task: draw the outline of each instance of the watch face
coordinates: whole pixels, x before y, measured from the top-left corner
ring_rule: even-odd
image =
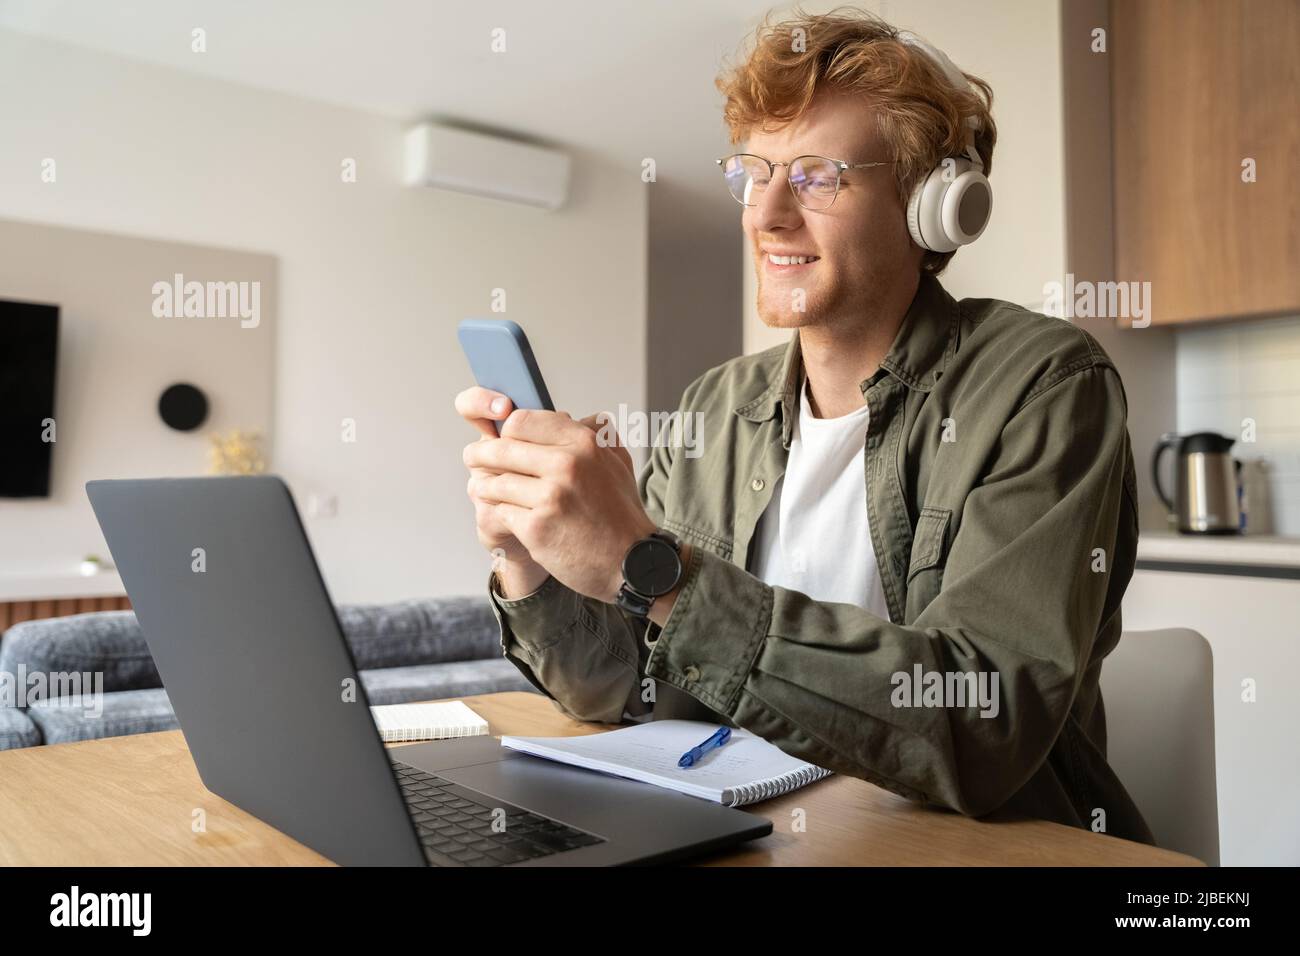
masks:
[[[676,585],[681,573],[681,562],[677,551],[670,545],[658,539],[652,538],[639,541],[628,551],[623,564],[624,577],[630,587],[642,595],[657,597],[667,593]]]

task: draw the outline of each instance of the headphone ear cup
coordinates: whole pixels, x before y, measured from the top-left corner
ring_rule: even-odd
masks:
[[[929,177],[927,176],[914,187],[909,197],[906,210],[908,230],[914,242],[923,249],[931,251],[922,234],[920,226],[920,208],[922,196]]]
[[[991,214],[992,200],[991,186],[981,170],[968,160],[955,158],[936,167],[914,189],[907,204],[907,219],[909,232],[917,245],[928,251],[947,253],[973,241],[985,230]]]
[[[925,250],[942,253],[955,250],[959,244],[950,240],[943,227],[942,214],[945,193],[955,178],[954,167],[941,164],[936,167],[918,184],[909,201],[908,216],[909,231],[918,245]],[[954,160],[957,175],[964,171],[963,160]]]
[[[974,242],[983,232],[991,218],[992,200],[991,185],[980,169],[972,167],[959,175],[948,187],[943,196],[940,216],[944,237],[959,246]]]

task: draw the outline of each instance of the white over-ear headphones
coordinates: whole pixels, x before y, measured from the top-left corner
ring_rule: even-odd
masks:
[[[992,206],[992,188],[984,173],[984,165],[974,145],[974,134],[980,127],[979,118],[972,116],[966,121],[971,130],[965,156],[945,159],[920,181],[910,195],[907,207],[908,228],[914,241],[925,250],[943,253],[950,252],[977,239],[989,223]],[[969,83],[961,72],[943,52],[912,32],[900,31],[897,40],[915,47],[934,60],[954,86],[967,89]]]

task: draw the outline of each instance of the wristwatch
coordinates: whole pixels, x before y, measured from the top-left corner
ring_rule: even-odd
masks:
[[[629,549],[622,562],[623,582],[617,594],[616,603],[623,610],[640,617],[646,618],[656,598],[671,592],[682,578],[681,543],[677,536],[666,530],[660,529],[634,543]]]

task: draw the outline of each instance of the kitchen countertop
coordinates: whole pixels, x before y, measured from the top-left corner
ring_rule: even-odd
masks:
[[[1235,574],[1260,574],[1273,577],[1300,577],[1300,537],[1265,535],[1220,536],[1216,535],[1190,535],[1171,532],[1144,531],[1140,534],[1137,552],[1138,567],[1153,570],[1181,570]]]
[[[94,575],[85,576],[75,573],[50,572],[18,575],[10,574],[0,575],[0,602],[47,600],[70,598],[124,596],[126,591],[116,570],[104,570]]]
[[[1141,531],[1137,551],[1138,569],[1184,571],[1300,578],[1300,537],[1263,535],[1221,536],[1186,535],[1167,531]],[[127,593],[116,570],[106,570],[92,576],[81,576],[75,573],[54,573],[23,575],[0,575],[0,601],[46,600],[68,597],[121,596]]]

